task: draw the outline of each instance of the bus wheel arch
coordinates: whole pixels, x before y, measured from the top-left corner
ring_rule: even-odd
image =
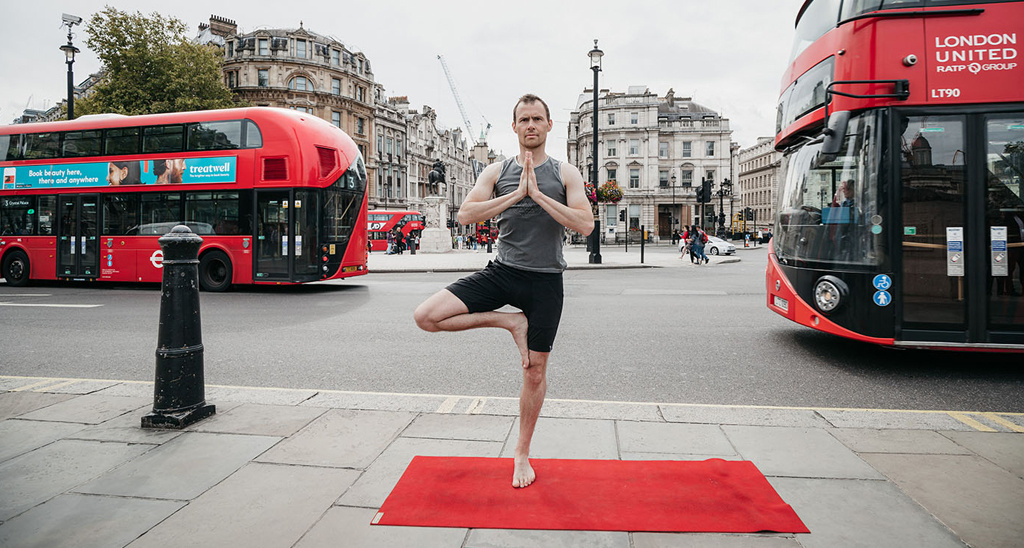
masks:
[[[30,277],[30,262],[26,253],[18,248],[10,251],[4,256],[0,273],[6,280],[8,285],[14,287],[21,287],[28,284]]]
[[[230,259],[227,254],[218,249],[212,249],[203,253],[199,259],[199,271],[198,273],[200,288],[205,291],[216,292],[223,292],[231,287],[233,275],[233,268]]]

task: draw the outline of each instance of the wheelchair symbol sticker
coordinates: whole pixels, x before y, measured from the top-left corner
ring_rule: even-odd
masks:
[[[881,307],[887,306],[891,302],[891,298],[890,294],[886,291],[877,291],[873,297],[875,304]]]
[[[886,291],[891,288],[892,284],[892,280],[888,275],[881,274],[874,277],[873,282],[873,287],[878,290],[882,291]]]

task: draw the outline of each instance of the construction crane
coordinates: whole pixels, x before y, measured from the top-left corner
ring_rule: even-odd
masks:
[[[455,83],[445,60],[442,55],[438,55],[441,64],[456,102],[459,109],[469,136],[472,137],[474,133],[471,122],[457,90]],[[484,118],[485,127],[481,131],[477,143],[485,143],[491,127],[491,124]]]

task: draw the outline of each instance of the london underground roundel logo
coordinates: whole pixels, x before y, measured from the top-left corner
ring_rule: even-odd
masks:
[[[156,268],[162,268],[163,253],[162,250],[158,250],[153,253],[149,259],[152,265]]]

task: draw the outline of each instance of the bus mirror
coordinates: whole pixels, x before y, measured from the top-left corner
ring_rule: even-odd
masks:
[[[850,111],[838,111],[832,113],[826,121],[827,126],[824,132],[824,140],[821,152],[824,154],[835,155],[839,153],[841,149],[842,143],[845,137],[850,116]]]

